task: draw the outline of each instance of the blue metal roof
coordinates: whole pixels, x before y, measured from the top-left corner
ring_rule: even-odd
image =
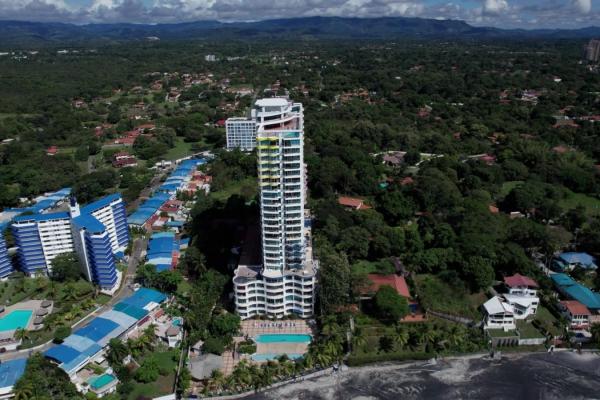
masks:
[[[73,360],[80,356],[80,352],[72,348],[62,344],[51,348],[45,352],[45,356],[53,359],[60,363],[68,363]]]
[[[122,300],[121,302],[130,305],[141,308],[145,307],[152,302],[161,303],[166,300],[167,296],[160,292],[152,289],[144,288],[140,288],[131,296]]]
[[[5,388],[16,385],[15,384],[23,374],[25,370],[27,362],[27,358],[24,358],[11,360],[0,362],[0,388]]]
[[[30,221],[44,221],[58,219],[69,219],[70,217],[69,212],[59,212],[57,213],[41,214],[27,215],[23,215],[15,217],[14,220],[15,222]]]
[[[550,277],[558,288],[565,296],[578,301],[590,309],[600,309],[600,294],[594,292],[587,287],[577,282],[567,275],[565,274],[552,274]]]
[[[94,341],[99,341],[109,334],[109,333],[120,326],[116,323],[104,318],[99,317],[94,319],[86,326],[74,332],[74,334],[81,336],[86,337]]]
[[[110,205],[114,201],[121,199],[121,195],[119,193],[115,193],[104,197],[94,202],[88,204],[81,208],[81,214],[85,213],[89,214],[97,210]]]
[[[94,217],[91,215],[83,214],[71,220],[76,227],[80,229],[85,229],[91,233],[97,233],[99,234],[105,232],[106,229],[104,225]]]
[[[572,252],[561,253],[558,257],[561,260],[569,264],[579,264],[585,267],[591,267],[596,268],[595,261],[594,257],[586,253]]]

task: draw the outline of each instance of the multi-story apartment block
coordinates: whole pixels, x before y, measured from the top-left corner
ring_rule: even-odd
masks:
[[[13,268],[9,257],[3,232],[4,230],[2,226],[0,226],[0,279],[6,278],[9,274],[13,272]]]
[[[16,244],[20,267],[22,271],[29,275],[40,274],[52,274],[52,261],[57,255],[74,252],[78,254],[85,277],[107,290],[112,289],[117,282],[117,272],[114,254],[124,250],[127,246],[129,239],[124,203],[119,194],[113,194],[80,208],[73,197],[70,202],[70,212],[26,215],[15,217],[11,225]]]
[[[12,231],[18,251],[17,252],[19,263],[22,271],[29,275],[32,275],[40,273],[45,274],[51,273],[51,265],[52,259],[61,254],[69,253],[74,251],[72,234],[71,233],[71,218],[68,212],[60,212],[56,213],[44,214],[22,215],[14,218],[12,225]]]
[[[313,260],[310,239],[310,227],[305,224],[306,215],[304,207],[306,186],[305,168],[303,158],[303,143],[304,133],[302,103],[293,103],[283,97],[257,100],[253,113],[256,123],[256,138],[258,153],[258,169],[260,189],[262,258],[262,266],[238,265],[233,282],[236,299],[236,309],[242,318],[247,318],[257,315],[265,315],[278,318],[292,313],[302,317],[310,317],[314,311],[314,295],[316,283],[317,261]]]
[[[230,150],[237,148],[243,151],[252,151],[256,146],[256,132],[257,126],[255,118],[234,117],[226,119],[226,127],[227,149]],[[253,109],[253,115],[256,113]]]
[[[598,39],[592,39],[585,47],[585,57],[588,62],[597,63],[600,59],[600,40]]]
[[[112,194],[97,201],[89,204],[81,208],[81,214],[84,215],[88,214],[96,218],[99,222],[105,226],[109,236],[112,249],[114,253],[125,250],[129,242],[129,233],[127,225],[125,205],[124,202],[119,194]]]

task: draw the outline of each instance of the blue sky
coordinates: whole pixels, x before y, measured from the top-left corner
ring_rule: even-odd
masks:
[[[0,0],[0,19],[14,19],[19,20],[69,22],[80,24],[97,22],[168,23],[212,19],[227,21],[253,20],[310,16],[351,16],[355,17],[402,16],[447,19],[460,19],[477,26],[493,26],[507,28],[577,28],[600,24],[600,0]]]

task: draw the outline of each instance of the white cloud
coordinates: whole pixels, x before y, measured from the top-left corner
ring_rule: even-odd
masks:
[[[592,7],[592,0],[0,0],[0,19],[71,22],[77,23],[100,22],[167,23],[203,20],[241,21],[312,16],[370,17],[391,16],[403,16],[462,20],[477,25],[494,26],[510,28],[521,27],[530,28],[549,27],[571,28],[600,24],[600,13]]]
[[[581,13],[586,14],[590,13],[592,6],[591,0],[572,0],[573,6],[574,4],[575,9]]]
[[[504,12],[508,10],[509,6],[507,0],[485,0],[483,9],[484,13],[489,14],[499,14]]]

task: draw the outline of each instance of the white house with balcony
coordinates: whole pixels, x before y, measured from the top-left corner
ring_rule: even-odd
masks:
[[[484,329],[493,329],[512,330],[516,329],[514,307],[506,301],[501,296],[494,296],[482,305],[485,313],[484,322]]]

